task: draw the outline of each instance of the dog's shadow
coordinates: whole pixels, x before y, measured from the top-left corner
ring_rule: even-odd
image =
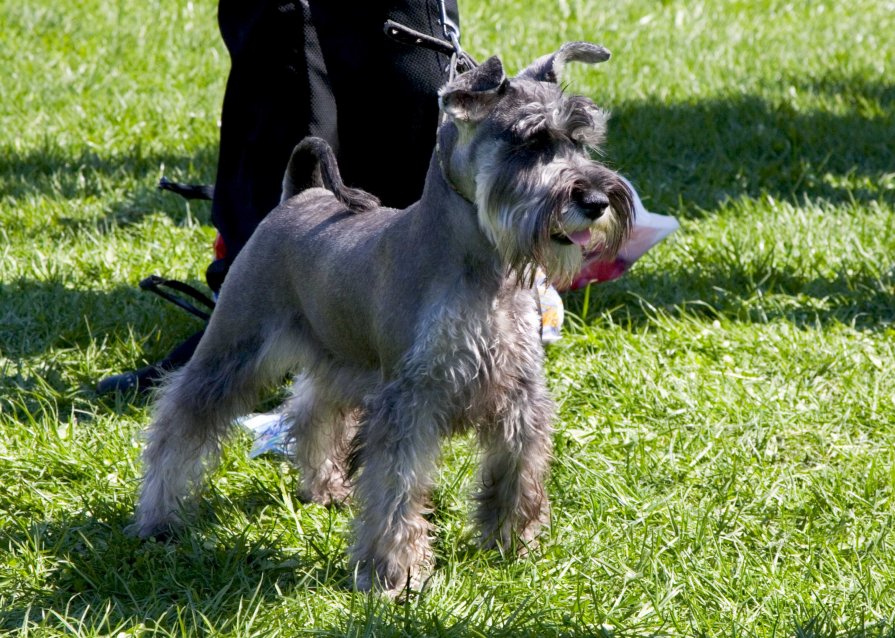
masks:
[[[204,223],[209,221],[209,206],[202,204],[190,207],[180,197],[158,190],[157,185],[163,171],[176,180],[209,183],[213,181],[217,158],[217,145],[198,146],[191,154],[135,152],[127,155],[110,154],[84,149],[74,152],[67,148],[47,143],[24,154],[11,153],[0,157],[0,178],[5,196],[24,201],[36,197],[67,202],[78,205],[83,201],[114,198],[115,202],[103,210],[102,218],[88,218],[79,214],[57,218],[32,230],[44,237],[51,234],[140,223],[148,213],[158,212],[168,215],[177,223],[183,223],[187,209]]]
[[[0,281],[0,355],[9,363],[0,381],[0,396],[9,388],[9,396],[22,395],[24,412],[39,407],[32,397],[51,394],[60,412],[67,411],[75,401],[91,397],[98,378],[160,359],[203,324],[153,295],[141,293],[135,280],[101,290],[82,283],[106,280],[111,275],[95,265],[76,274],[64,271],[65,266],[51,260],[38,269],[22,269],[29,274]],[[198,146],[192,154],[138,151],[124,156],[86,149],[75,150],[48,143],[24,153],[0,155],[0,182],[5,196],[12,201],[29,202],[36,199],[59,202],[61,213],[36,224],[26,215],[14,215],[5,219],[6,229],[14,234],[67,245],[73,233],[89,233],[100,239],[117,228],[142,222],[147,215],[162,214],[179,224],[191,218],[207,224],[210,214],[207,204],[190,205],[177,196],[156,189],[162,168],[175,178],[210,182],[215,172],[217,145]],[[85,365],[62,365],[51,353],[58,351],[79,351],[91,358],[93,347],[104,355],[95,359],[106,366],[90,372]],[[113,201],[96,211],[89,205],[96,200]],[[130,352],[130,341],[138,340],[142,353]],[[116,350],[120,359],[110,363],[106,351]],[[166,275],[163,254],[156,269]],[[199,272],[193,282],[201,288]]]
[[[51,409],[57,415],[70,413],[73,408],[86,408],[79,418],[84,421],[95,409],[97,381],[104,376],[136,368],[161,358],[187,337],[203,327],[203,322],[153,295],[142,292],[137,286],[123,283],[106,290],[89,289],[66,284],[62,278],[43,281],[24,278],[8,282],[0,282],[0,306],[4,319],[0,324],[0,358],[5,358],[7,365],[0,377],[0,404],[10,411],[13,418],[26,421],[34,415]],[[129,404],[140,405],[146,402],[146,397],[113,393],[101,398],[104,409],[119,414],[129,412]]]
[[[7,319],[0,328],[0,350],[7,358],[16,359],[40,356],[54,349],[63,348],[85,349],[100,338],[107,342],[126,341],[132,336],[149,336],[163,325],[165,334],[176,332],[185,336],[200,328],[204,323],[154,295],[141,291],[136,284],[122,283],[105,290],[91,289],[67,284],[61,277],[43,281],[23,278],[6,283],[0,282],[0,304],[7,314]],[[183,338],[175,335],[172,343],[161,343],[146,355],[166,354],[168,348]],[[193,279],[188,282],[199,288],[204,287],[200,281]]]
[[[41,522],[23,520],[13,529],[3,530],[7,541],[24,567],[29,560],[51,561],[59,567],[40,582],[37,578],[17,578],[16,590],[7,592],[16,603],[0,609],[0,631],[15,631],[30,622],[53,627],[75,617],[83,630],[102,633],[142,624],[150,631],[200,633],[206,628],[230,628],[254,608],[269,609],[326,587],[326,595],[338,594],[337,603],[343,606],[330,626],[314,626],[321,635],[451,635],[460,638],[483,635],[482,616],[473,608],[470,618],[432,606],[426,591],[400,597],[396,605],[384,597],[353,592],[346,562],[347,530],[334,531],[343,541],[335,543],[307,530],[295,544],[269,534],[255,534],[252,525],[230,528],[215,516],[222,508],[236,508],[251,521],[273,507],[281,518],[283,507],[265,486],[251,484],[228,498],[210,487],[191,524],[167,539],[140,540],[124,534],[133,514],[129,505],[101,496],[85,504],[84,512]],[[486,632],[493,636],[565,635],[570,638],[592,635],[587,627],[567,623],[560,627],[542,619],[535,599],[518,602],[505,628],[493,627]],[[496,553],[474,550],[471,542],[457,548],[456,556],[467,561],[474,554],[488,563],[503,562]],[[475,592],[476,599],[486,601],[499,593]],[[347,518],[341,510],[331,510],[330,518]]]

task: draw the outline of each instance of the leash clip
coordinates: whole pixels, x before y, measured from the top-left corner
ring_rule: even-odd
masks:
[[[455,38],[456,38],[455,48],[459,55],[459,35],[460,31],[458,25],[448,16],[446,6],[444,0],[440,0],[439,4],[440,8],[442,29],[444,37],[453,43]]]
[[[459,33],[452,28],[447,30],[448,32],[446,37],[448,38],[452,45],[454,49],[454,55],[458,58],[463,55],[463,51],[460,44]]]

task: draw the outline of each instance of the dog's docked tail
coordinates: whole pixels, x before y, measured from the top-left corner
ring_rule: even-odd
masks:
[[[378,198],[364,190],[348,187],[342,182],[334,152],[325,140],[315,137],[306,137],[294,149],[284,176],[281,203],[308,188],[320,187],[330,191],[353,212],[362,212],[380,207]]]

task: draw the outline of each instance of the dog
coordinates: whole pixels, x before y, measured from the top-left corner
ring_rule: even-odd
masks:
[[[286,406],[304,500],[325,505],[338,504],[352,493],[359,502],[350,557],[356,589],[398,593],[407,587],[418,588],[434,566],[426,514],[441,443],[447,435],[473,428],[483,449],[475,517],[481,546],[511,553],[526,553],[549,515],[545,481],[550,457],[554,407],[546,386],[537,299],[531,283],[539,267],[554,281],[569,281],[581,265],[583,250],[600,250],[609,258],[615,254],[633,222],[632,194],[620,176],[591,157],[604,139],[607,115],[586,97],[565,94],[559,83],[563,65],[571,60],[594,64],[609,59],[609,52],[593,43],[573,42],[538,60],[510,79],[497,56],[454,78],[438,92],[443,119],[420,201],[403,210],[380,208],[375,196],[343,185],[332,152],[323,140],[309,137],[296,147],[285,175],[282,202],[263,221],[233,264],[206,332],[188,365],[171,374],[159,395],[143,455],[145,473],[131,531],[142,538],[168,532],[186,518],[184,506],[216,459],[234,417],[250,411],[263,388],[299,369],[293,393]]]

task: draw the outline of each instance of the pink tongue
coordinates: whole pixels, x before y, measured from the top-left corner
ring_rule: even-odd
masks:
[[[582,230],[570,234],[568,237],[572,242],[581,246],[586,246],[591,240],[591,234],[590,230]]]

